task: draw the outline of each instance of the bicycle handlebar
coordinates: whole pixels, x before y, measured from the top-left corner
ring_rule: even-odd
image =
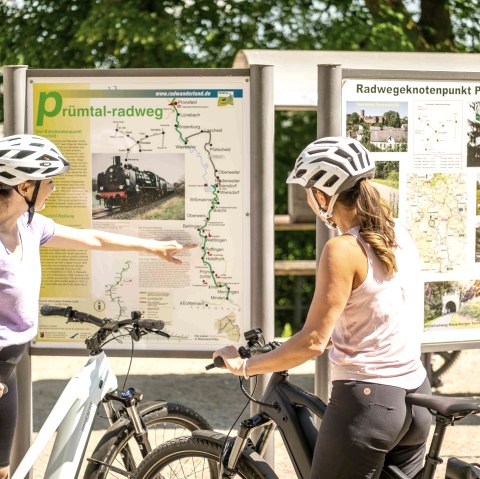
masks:
[[[101,327],[105,325],[105,321],[92,315],[78,311],[74,311],[72,307],[61,307],[49,305],[43,305],[40,311],[43,316],[48,316],[52,315],[61,316],[67,317],[69,321],[85,322]]]
[[[142,335],[151,332],[169,338],[169,334],[162,331],[166,325],[163,320],[155,320],[141,319],[141,313],[137,311],[131,312],[131,319],[120,320],[106,319],[101,319],[90,314],[74,310],[72,307],[62,307],[50,305],[43,305],[40,310],[42,316],[49,316],[53,315],[66,317],[68,322],[72,322],[89,323],[100,328],[91,338],[98,338],[90,343],[88,338],[86,341],[88,347],[94,349],[101,346],[109,335],[127,326],[131,326],[130,335],[134,340],[138,341]]]
[[[261,354],[269,352],[275,349],[280,346],[280,343],[273,341],[275,342],[266,343],[265,345],[261,345],[253,346],[255,345],[243,346],[239,347],[238,350],[240,357],[244,358],[249,358],[256,354]],[[206,366],[205,369],[208,370],[215,368],[215,367],[220,368],[225,366],[224,360],[221,356],[217,356],[212,363]]]

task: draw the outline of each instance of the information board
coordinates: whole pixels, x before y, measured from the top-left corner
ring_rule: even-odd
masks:
[[[394,213],[409,229],[419,249],[424,283],[424,343],[466,343],[480,340],[480,105],[480,81],[441,80],[441,74],[430,74],[439,80],[344,79],[342,90],[342,112],[344,134],[359,140],[371,151],[376,165],[376,185]]]
[[[36,77],[33,73],[28,80],[27,97],[28,131],[52,139],[72,165],[68,174],[55,178],[56,189],[43,213],[59,223],[80,228],[91,228],[149,238],[198,244],[196,248],[177,255],[184,263],[176,266],[148,254],[42,248],[43,279],[40,302],[68,306],[102,317],[125,319],[133,309],[142,311],[145,318],[165,320],[169,341],[149,334],[136,347],[153,349],[209,350],[241,341],[243,331],[249,328],[249,210],[250,206],[249,177],[250,140],[249,121],[249,77],[226,77]],[[35,347],[81,347],[91,328],[77,325],[72,328],[57,317],[41,317]],[[126,345],[111,343],[115,348],[131,347],[128,341]]]

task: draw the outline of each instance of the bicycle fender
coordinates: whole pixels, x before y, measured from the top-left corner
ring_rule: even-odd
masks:
[[[215,431],[205,430],[194,430],[193,432],[192,430],[192,435],[199,438],[204,438],[223,446],[227,437],[225,434],[216,432]]]
[[[167,407],[167,401],[159,400],[154,401],[140,402],[137,406],[137,410],[139,411],[140,415],[144,415],[156,410],[161,410],[163,407],[165,410],[165,416],[168,412]]]

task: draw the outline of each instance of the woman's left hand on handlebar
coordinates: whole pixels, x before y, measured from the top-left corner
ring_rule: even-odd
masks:
[[[231,346],[226,346],[218,350],[213,353],[213,358],[220,356],[223,358],[226,368],[233,374],[239,376],[243,376],[243,366],[245,359],[241,358],[236,348],[230,345]]]

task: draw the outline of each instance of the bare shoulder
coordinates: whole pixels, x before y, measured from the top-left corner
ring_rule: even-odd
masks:
[[[360,242],[352,235],[348,234],[344,234],[330,239],[325,246],[327,247],[330,254],[355,254],[362,253],[363,249]]]

